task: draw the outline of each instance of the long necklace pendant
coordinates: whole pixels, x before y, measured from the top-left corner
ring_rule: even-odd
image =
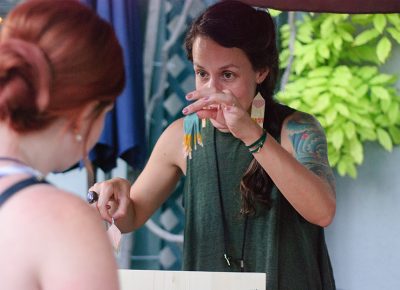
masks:
[[[230,258],[225,252],[224,257],[229,267],[231,266],[230,261],[231,258]]]

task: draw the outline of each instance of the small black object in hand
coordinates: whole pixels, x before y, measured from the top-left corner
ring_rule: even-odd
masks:
[[[99,196],[97,192],[93,191],[89,191],[87,194],[87,200],[89,204],[91,204],[97,201]]]

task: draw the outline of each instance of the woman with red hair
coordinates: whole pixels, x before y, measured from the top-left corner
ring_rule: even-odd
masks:
[[[44,178],[48,173],[64,171],[81,159],[85,157],[100,135],[106,114],[123,88],[125,80],[122,51],[111,26],[97,16],[93,11],[76,1],[37,0],[25,2],[11,11],[2,25],[0,37],[0,237],[0,286],[2,290],[72,289],[77,290],[84,289],[109,290],[118,289],[117,269],[112,249],[98,214],[78,197],[48,184]]]

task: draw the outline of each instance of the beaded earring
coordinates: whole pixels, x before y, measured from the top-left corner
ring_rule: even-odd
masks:
[[[260,92],[258,91],[257,95],[254,98],[252,104],[251,113],[251,117],[261,128],[263,127],[265,110],[265,101]]]
[[[184,156],[189,158],[190,160],[192,157],[192,153],[193,147],[196,151],[197,147],[197,144],[201,146],[203,146],[202,140],[201,129],[201,123],[202,123],[196,113],[188,115],[184,118],[184,137],[183,144]]]

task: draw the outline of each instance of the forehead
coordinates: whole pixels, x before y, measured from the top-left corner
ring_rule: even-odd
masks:
[[[221,67],[230,65],[235,66],[242,68],[251,67],[251,63],[246,55],[243,50],[234,47],[232,48],[223,47],[211,39],[206,37],[196,37],[193,43],[192,53],[193,57],[193,61],[194,65],[205,67]]]

